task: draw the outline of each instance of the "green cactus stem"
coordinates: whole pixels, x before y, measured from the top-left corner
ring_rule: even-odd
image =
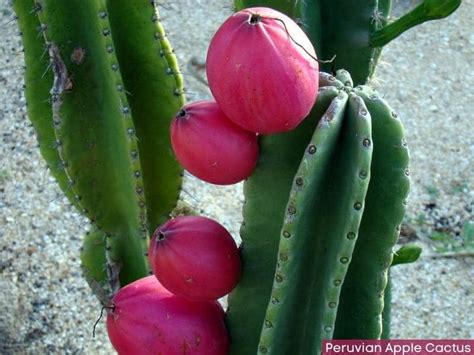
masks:
[[[176,161],[170,148],[169,129],[171,120],[185,101],[182,76],[173,50],[166,36],[165,30],[160,22],[159,12],[149,0],[107,0],[107,15],[110,22],[116,54],[125,86],[123,90],[128,93],[128,99],[133,113],[132,117],[137,134],[147,207],[148,227],[151,232],[167,219],[170,212],[175,206],[179,196],[183,170]]]
[[[288,15],[293,18],[298,18],[300,15],[300,1],[288,0],[234,0],[234,8],[238,11],[244,8],[255,7],[267,7],[272,8]]]
[[[398,249],[394,254],[392,259],[391,266],[392,267],[396,265],[403,264],[413,263],[418,260],[422,252],[422,248],[416,245],[412,244],[407,244]]]
[[[149,233],[168,217],[178,201],[183,172],[172,155],[169,138],[169,124],[175,113],[184,103],[183,82],[176,59],[153,2],[146,0],[133,1],[75,0],[59,3],[51,0],[31,1],[16,0],[13,5],[17,14],[24,41],[26,69],[25,76],[29,116],[37,133],[41,152],[62,189],[73,205],[91,221],[92,228],[84,243],[85,256],[91,251],[90,245],[95,244],[106,261],[105,269],[102,259],[85,257],[83,268],[93,290],[102,302],[120,287],[146,275],[149,271],[145,254],[148,244]],[[96,282],[89,275],[95,275],[107,269],[107,285],[96,288]],[[108,288],[107,297],[99,288]],[[97,235],[101,235],[103,239],[99,244]]]
[[[55,137],[55,146],[77,202],[83,212],[107,237],[105,249],[110,269],[117,270],[112,273],[118,278],[108,280],[113,290],[147,274],[148,268],[144,255],[147,245],[145,203],[139,162],[135,131],[125,93],[117,89],[122,83],[117,61],[114,55],[109,23],[101,15],[106,9],[99,3],[89,0],[60,3],[52,1],[36,2],[37,15],[40,23],[40,34],[48,51],[53,78],[50,91],[51,121]],[[25,50],[25,56],[36,55]]]
[[[390,339],[391,335],[391,311],[392,289],[392,278],[390,272],[390,268],[387,276],[387,284],[384,291],[384,306],[382,314],[382,333],[379,339]]]
[[[297,171],[290,195],[281,236],[271,300],[279,300],[268,304],[259,346],[259,353],[286,354],[298,349],[297,354],[319,354],[322,339],[332,338],[341,283],[344,279],[356,240],[356,236],[364,208],[363,203],[369,182],[372,145],[365,142],[371,141],[370,116],[362,100],[352,93],[341,92],[322,117]],[[288,327],[288,324],[299,324],[299,327]]]
[[[14,1],[13,6],[22,36],[23,44],[25,55],[25,96],[27,103],[27,113],[36,133],[41,155],[46,162],[51,173],[55,178],[68,199],[76,208],[80,209],[80,205],[72,189],[72,183],[67,174],[62,160],[57,149],[55,132],[53,126],[53,121],[52,106],[50,100],[50,90],[53,80],[53,73],[48,69],[49,65],[48,49],[41,35],[41,24],[36,14],[39,9],[37,3],[33,0],[29,1]]]
[[[400,122],[389,107],[376,93],[366,86],[353,87],[349,72],[339,71],[336,77],[322,73],[320,79],[323,85],[313,113],[320,122],[311,141],[302,132],[315,126],[306,121],[296,131],[281,135],[261,137],[261,157],[254,175],[247,180],[245,187],[244,223],[241,230],[243,267],[242,280],[229,297],[228,322],[232,340],[231,354],[269,353],[274,354],[320,354],[321,340],[339,336],[362,320],[353,317],[358,311],[364,312],[369,324],[357,332],[360,338],[380,338],[382,329],[383,292],[386,285],[386,274],[392,258],[391,249],[398,234],[397,227],[401,222],[408,185],[406,173],[408,157]],[[274,184],[274,176],[281,176],[281,169],[291,177]],[[259,340],[255,333],[257,326],[262,332]],[[299,159],[294,156],[296,146],[300,153]],[[298,143],[291,140],[292,135],[301,139]],[[353,290],[358,298],[354,300],[350,295]],[[303,151],[299,148],[303,141],[305,145]],[[276,200],[277,191],[283,193]]]
[[[287,202],[293,179],[310,138],[318,120],[323,115],[330,103],[338,94],[338,90],[333,87],[324,87],[318,95],[317,103],[308,119],[296,129],[291,132],[269,136],[261,136],[260,141],[260,157],[255,172],[246,182],[244,186],[245,201],[243,210],[244,220],[241,229],[242,244],[241,251],[243,266],[242,278],[236,288],[229,296],[229,305],[227,323],[231,332],[232,342],[231,354],[255,354],[266,310],[272,287],[275,270],[275,257],[278,251],[279,239]]]
[[[389,268],[387,278],[387,284],[384,291],[384,305],[382,315],[382,330],[381,339],[390,339],[391,310],[392,288],[392,280],[390,272],[391,270]],[[422,252],[422,248],[416,245],[410,244],[403,246],[394,253],[393,258],[391,263],[391,267],[396,265],[412,263],[418,260]]]
[[[117,270],[107,268],[108,265],[105,250],[107,237],[105,233],[93,227],[84,237],[80,255],[81,265],[84,277],[93,291],[94,295],[98,298],[102,305],[106,306],[113,295],[114,291],[108,281],[111,279],[116,279],[116,275],[109,275]]]
[[[382,47],[405,31],[417,25],[430,20],[443,18],[449,15],[459,7],[461,0],[426,0],[414,9],[394,22],[389,23],[392,0],[317,0],[309,1],[287,0],[235,0],[235,6],[237,10],[248,7],[261,6],[267,6],[283,12],[300,24],[312,42],[320,59],[328,60],[336,56],[332,63],[321,63],[321,70],[328,72],[345,69],[350,72],[355,85],[365,84],[373,75],[381,53]]]
[[[413,27],[428,21],[445,18],[455,11],[461,4],[462,0],[425,0],[412,10],[398,19],[384,26],[371,34],[370,41],[370,47],[380,47],[387,44],[409,29]]]
[[[384,305],[384,292],[387,282],[387,273],[392,261],[393,248],[398,238],[402,221],[405,211],[406,199],[409,187],[408,152],[405,141],[403,127],[397,115],[390,106],[372,90],[366,86],[357,88],[358,95],[363,98],[372,117],[373,141],[374,149],[371,170],[371,179],[365,205],[365,209],[360,228],[357,242],[345,281],[342,288],[334,337],[342,339],[379,339],[382,333],[382,312]]]

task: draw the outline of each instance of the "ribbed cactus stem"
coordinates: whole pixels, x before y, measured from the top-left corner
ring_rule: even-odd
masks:
[[[180,192],[183,170],[176,161],[170,148],[169,127],[173,116],[185,102],[183,79],[174,53],[160,19],[158,9],[154,7],[155,2],[147,0],[106,0],[107,10],[113,36],[114,45],[124,83],[123,91],[129,93],[127,98],[131,106],[132,116],[138,139],[138,145],[146,198],[148,226],[150,232],[167,219],[170,212],[176,205]]]
[[[371,140],[371,117],[362,100],[354,94],[341,91],[321,119],[302,159],[291,190],[281,235],[271,300],[268,305],[259,346],[259,353],[286,354],[293,352],[304,354],[320,354],[322,340],[332,338],[340,291],[351,258],[364,208],[364,201],[370,179],[370,165],[372,150]],[[289,327],[288,324],[298,324],[300,327]]]
[[[397,116],[375,92],[366,86],[353,87],[353,80],[347,71],[340,70],[335,77],[324,73],[320,75],[322,86],[315,108],[319,122],[312,138],[305,140],[307,145],[299,157],[299,168],[290,170],[293,175],[288,187],[271,185],[269,177],[275,175],[293,155],[283,155],[283,147],[292,151],[297,146],[289,134],[261,138],[261,162],[245,187],[244,223],[242,230],[244,267],[242,280],[229,299],[228,323],[233,341],[231,354],[263,353],[280,354],[320,354],[322,340],[334,337],[351,338],[380,338],[382,331],[382,317],[384,292],[387,282],[387,272],[392,259],[392,248],[398,235],[408,188],[407,168],[408,154],[403,137],[403,129]],[[287,196],[285,205],[276,204],[275,193],[277,187]],[[272,268],[273,286],[262,283]],[[261,337],[256,342],[254,325],[260,323]],[[267,189],[273,203],[269,204],[262,192]],[[277,214],[283,213],[281,223],[274,222]],[[310,129],[309,121],[297,129]],[[273,211],[266,219],[266,212],[270,207]],[[279,159],[272,160],[272,154],[279,154]],[[278,248],[274,248],[278,236]]]
[[[92,225],[91,233],[85,238],[83,267],[94,291],[103,302],[122,286],[148,274],[148,267],[145,255],[150,232],[168,217],[178,201],[183,171],[174,158],[169,139],[169,125],[176,112],[184,103],[183,79],[172,48],[167,38],[154,1],[142,0],[133,1],[81,0],[58,2],[52,0],[26,1],[15,0],[14,5],[24,42],[26,68],[25,77],[29,116],[37,133],[41,152],[61,188],[74,206],[89,219]],[[102,275],[105,269],[107,276],[107,296],[96,286],[97,280],[87,275]],[[101,258],[87,258],[93,238]],[[98,244],[98,234],[103,240]]]
[[[365,203],[365,209],[360,228],[358,239],[340,297],[340,303],[334,337],[344,339],[379,339],[382,333],[382,313],[384,306],[384,292],[387,282],[387,273],[392,261],[393,248],[398,238],[406,206],[406,199],[409,187],[408,166],[409,157],[402,124],[396,113],[376,92],[366,86],[362,86],[355,89],[363,100],[372,116],[372,125],[374,152],[371,168],[371,179]]]
[[[236,288],[229,296],[229,306],[227,323],[231,332],[232,342],[231,354],[244,354],[255,353],[259,342],[259,338],[273,283],[276,259],[285,210],[294,177],[311,136],[317,123],[332,101],[338,94],[338,90],[333,87],[325,87],[320,90],[316,105],[308,118],[296,129],[287,133],[260,137],[260,146],[261,152],[257,167],[253,174],[246,182],[244,186],[245,201],[243,211],[244,221],[241,228],[242,246],[243,276]]]
[[[147,274],[148,269],[144,253],[147,247],[145,200],[136,136],[130,108],[124,90],[114,49],[105,5],[95,1],[72,1],[60,4],[48,0],[38,3],[41,33],[49,51],[51,69],[54,77],[51,90],[52,119],[57,149],[76,198],[80,203],[82,211],[98,229],[106,234],[106,254],[110,278],[108,283],[114,291],[123,285]]]
[[[444,18],[448,16],[456,10],[461,4],[462,0],[425,0],[409,12],[398,19],[392,22],[372,33],[370,39],[370,47],[380,47],[386,45],[406,31],[413,27],[428,21]]]
[[[15,0],[13,4],[22,38],[25,56],[25,96],[27,103],[27,112],[35,130],[41,154],[45,160],[49,169],[68,199],[77,209],[81,210],[80,202],[73,190],[73,184],[66,171],[64,162],[61,158],[54,129],[50,90],[53,82],[53,74],[50,68],[48,49],[42,35],[43,28],[36,14],[42,8],[34,0],[22,1]]]

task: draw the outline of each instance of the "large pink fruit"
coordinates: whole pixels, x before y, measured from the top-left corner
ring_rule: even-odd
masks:
[[[206,68],[210,89],[220,107],[231,120],[250,131],[266,134],[282,132],[293,129],[308,115],[316,99],[318,88],[318,72],[319,68],[314,49],[309,39],[293,20],[276,10],[260,7],[245,9],[236,13],[226,20],[217,31],[210,44],[207,56]]]
[[[243,129],[229,120],[214,101],[198,101],[184,106],[178,113],[171,123],[171,141],[173,150],[178,160],[190,173],[207,182],[221,185],[234,184],[250,176],[257,162],[259,150],[256,134]]]
[[[239,251],[232,237],[224,227],[212,219],[196,216],[184,216],[170,220],[161,226],[154,232],[149,249],[149,262],[156,277],[168,290],[177,295],[193,300],[215,300],[230,292],[236,285],[240,277],[241,268]]]
[[[180,355],[185,354],[208,355],[226,355],[229,347],[229,341],[224,322],[224,313],[220,305],[216,302],[191,302],[172,294],[163,287],[153,275],[134,282],[121,289],[112,300],[114,308],[107,316],[107,328],[110,341],[120,355]]]

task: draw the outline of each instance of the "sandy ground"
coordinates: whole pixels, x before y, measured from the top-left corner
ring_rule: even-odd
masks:
[[[411,171],[413,182],[407,218],[415,242],[425,246],[425,254],[417,264],[394,267],[393,336],[409,338],[474,338],[474,257],[432,258],[434,245],[432,236],[440,234],[445,237],[440,244],[448,251],[463,241],[463,227],[469,222],[473,223],[474,191],[473,165],[474,139],[472,135],[474,39],[473,26],[474,0],[465,0],[460,10],[446,21],[429,23],[407,33],[385,48],[375,84],[404,120],[412,155]],[[0,0],[0,25],[2,29],[0,40],[0,135],[0,354],[112,354],[103,323],[98,326],[96,337],[92,339],[92,327],[101,309],[82,278],[78,258],[81,239],[88,225],[69,205],[48,173],[36,147],[35,137],[25,115],[25,103],[22,93],[23,61],[19,38],[8,0]],[[187,64],[192,57],[204,58],[210,36],[231,11],[231,5],[221,1],[181,1],[174,1],[162,9],[162,16],[185,73]],[[242,199],[241,185],[217,188],[187,177],[183,197],[196,207],[225,224],[237,238],[241,218],[240,211]],[[189,101],[209,97],[208,88],[191,76],[186,75]],[[411,1],[398,1],[394,13],[400,13]]]

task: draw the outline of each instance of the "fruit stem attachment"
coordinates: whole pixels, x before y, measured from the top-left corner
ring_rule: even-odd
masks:
[[[262,18],[262,16],[258,14],[251,14],[251,16],[249,20],[249,23],[253,25],[255,25],[261,22]]]
[[[185,118],[187,114],[187,113],[184,109],[180,109],[176,115],[176,118]]]
[[[164,233],[160,231],[157,236],[157,240],[160,241],[164,240],[165,239],[165,235]]]

